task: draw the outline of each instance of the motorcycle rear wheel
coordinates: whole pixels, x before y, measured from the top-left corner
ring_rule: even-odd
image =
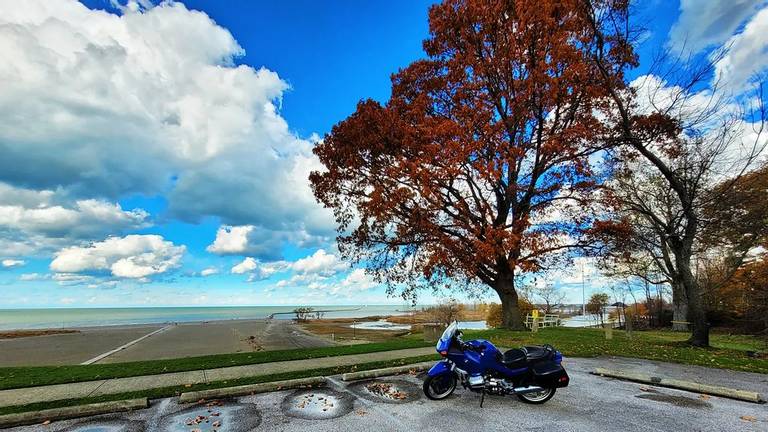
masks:
[[[452,374],[441,374],[443,375],[429,376],[425,379],[423,386],[423,390],[428,399],[437,400],[445,399],[453,393],[457,384],[456,376]]]
[[[552,398],[555,394],[556,390],[555,388],[547,388],[541,391],[533,393],[517,394],[517,396],[522,402],[530,404],[542,404],[546,402]]]

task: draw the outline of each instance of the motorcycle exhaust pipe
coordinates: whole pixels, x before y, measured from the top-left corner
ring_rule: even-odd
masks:
[[[527,387],[520,387],[514,388],[514,394],[522,394],[539,392],[544,390],[544,388],[537,386],[529,386]]]

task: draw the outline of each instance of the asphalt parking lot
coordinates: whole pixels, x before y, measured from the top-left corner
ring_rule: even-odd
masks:
[[[481,409],[479,395],[458,389],[450,399],[438,402],[427,400],[421,393],[421,377],[405,375],[348,383],[334,379],[324,388],[283,391],[193,405],[179,405],[175,399],[155,400],[149,409],[125,414],[109,415],[13,429],[18,431],[115,432],[151,431],[156,432],[196,431],[244,432],[251,431],[443,431],[447,430],[604,431],[768,431],[768,406],[631,383],[590,375],[592,364],[587,360],[571,359],[565,364],[571,376],[571,386],[558,391],[554,398],[544,405],[527,405],[512,397],[487,397]]]

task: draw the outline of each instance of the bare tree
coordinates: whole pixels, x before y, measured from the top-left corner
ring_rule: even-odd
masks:
[[[298,307],[293,310],[297,321],[302,322],[309,320],[314,313],[314,309],[311,307]]]
[[[446,299],[441,302],[441,304],[429,307],[426,310],[432,321],[443,324],[449,325],[451,322],[461,320],[464,314],[465,306],[454,299]]]
[[[533,295],[541,300],[544,306],[544,313],[547,314],[551,313],[554,309],[559,308],[565,300],[566,294],[559,289],[554,284],[546,283],[546,281],[543,285],[534,287],[533,290]]]
[[[621,211],[624,234],[638,236],[651,252],[652,261],[671,281],[674,302],[687,307],[687,321],[692,325],[691,345],[709,346],[709,330],[702,290],[695,276],[694,258],[700,251],[701,232],[707,221],[703,217],[703,210],[718,194],[709,193],[716,183],[721,183],[720,193],[728,193],[728,182],[735,183],[754,163],[765,147],[761,137],[765,119],[763,103],[750,109],[709,83],[717,55],[697,64],[691,60],[660,56],[652,66],[645,82],[631,88],[624,78],[624,71],[637,65],[637,57],[627,47],[631,46],[634,35],[628,13],[616,13],[616,9],[606,9],[589,0],[585,0],[584,5],[592,10],[592,27],[594,38],[593,58],[599,72],[599,79],[609,90],[614,116],[609,121],[615,125],[617,176],[610,188],[611,198]],[[755,125],[748,142],[744,133],[746,124]],[[616,64],[616,52],[623,52],[624,64]]]

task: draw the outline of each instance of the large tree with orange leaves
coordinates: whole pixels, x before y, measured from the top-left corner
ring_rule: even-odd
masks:
[[[362,263],[394,292],[410,297],[423,286],[488,286],[499,295],[503,308],[503,327],[522,327],[515,281],[521,273],[541,270],[554,257],[583,246],[581,232],[590,224],[589,212],[563,210],[584,204],[598,182],[589,157],[601,148],[603,125],[597,117],[608,94],[593,79],[597,72],[590,56],[595,47],[588,14],[592,9],[582,1],[447,0],[429,10],[430,38],[423,43],[428,58],[415,62],[392,76],[392,96],[385,105],[369,100],[360,102],[355,113],[335,126],[314,151],[327,170],[313,173],[310,178],[316,198],[334,211],[341,233],[339,243],[343,256]],[[606,54],[623,64],[634,58],[626,46],[614,46],[611,39],[602,39]],[[626,2],[602,1],[598,5],[620,15],[626,13]]]

